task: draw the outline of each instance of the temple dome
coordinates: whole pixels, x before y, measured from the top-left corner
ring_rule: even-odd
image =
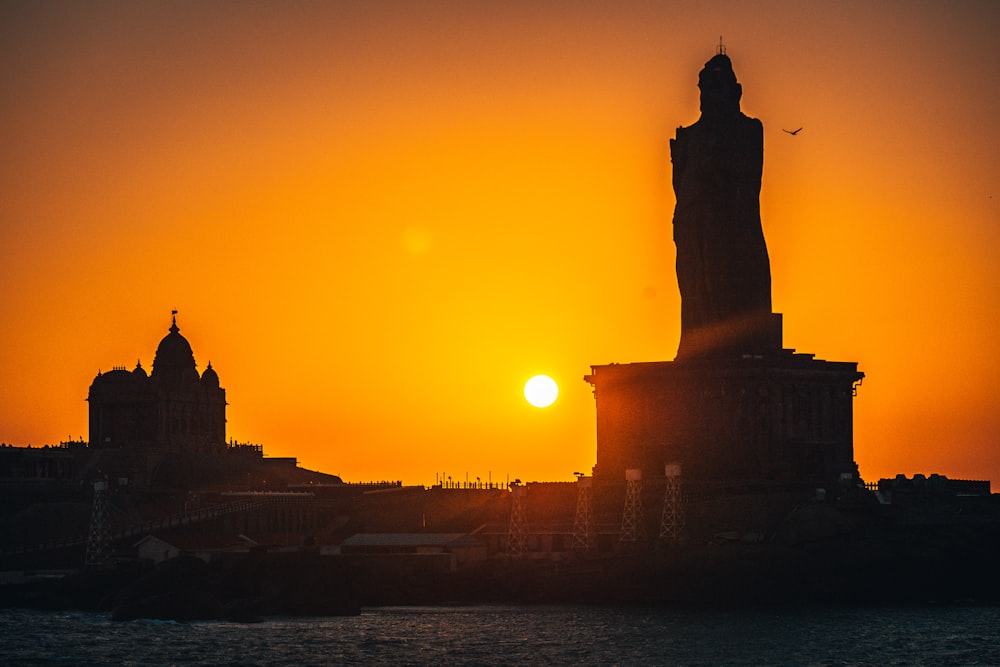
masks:
[[[168,335],[163,338],[157,348],[153,363],[152,376],[171,385],[191,378],[198,380],[198,375],[192,349],[188,341],[180,334],[174,316]]]
[[[201,380],[204,385],[216,388],[220,387],[220,381],[216,372],[213,368],[210,361],[201,378]]]

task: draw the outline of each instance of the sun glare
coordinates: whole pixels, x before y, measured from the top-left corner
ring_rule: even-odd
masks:
[[[531,378],[525,383],[524,390],[524,395],[526,399],[531,405],[541,408],[547,407],[555,401],[558,395],[558,385],[551,377],[544,375],[538,375]]]

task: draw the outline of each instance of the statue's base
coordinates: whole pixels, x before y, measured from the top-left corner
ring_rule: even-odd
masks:
[[[763,350],[772,355],[782,352],[783,342],[783,317],[781,313],[761,312],[730,318],[723,324],[698,328],[683,326],[677,356],[678,360],[700,359],[725,357],[740,358],[745,350]]]
[[[665,464],[680,464],[684,482],[762,481],[767,482],[815,482],[821,485],[835,480],[843,473],[854,473],[852,396],[864,374],[857,370],[857,362],[829,362],[782,348],[763,354],[746,354],[732,357],[681,359],[671,362],[653,362],[592,366],[592,373],[584,378],[593,385],[597,408],[597,461],[594,471],[595,478],[607,481],[624,480],[627,469],[640,469],[644,480],[663,478]]]

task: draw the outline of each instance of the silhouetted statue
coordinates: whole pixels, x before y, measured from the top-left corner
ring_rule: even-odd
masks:
[[[676,204],[673,222],[674,238],[677,250],[676,269],[682,301],[681,323],[682,333],[677,357],[714,356],[735,353],[752,353],[781,346],[780,317],[771,314],[769,259],[761,226],[759,202],[763,160],[763,128],[761,122],[740,112],[742,89],[735,76],[730,59],[722,52],[707,62],[699,76],[701,118],[691,127],[680,127],[670,143]]]

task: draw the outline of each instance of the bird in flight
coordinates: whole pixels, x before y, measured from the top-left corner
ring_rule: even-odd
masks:
[[[789,134],[794,136],[798,134],[803,128],[801,127],[797,129],[792,131],[791,131],[783,129],[783,131]]]

